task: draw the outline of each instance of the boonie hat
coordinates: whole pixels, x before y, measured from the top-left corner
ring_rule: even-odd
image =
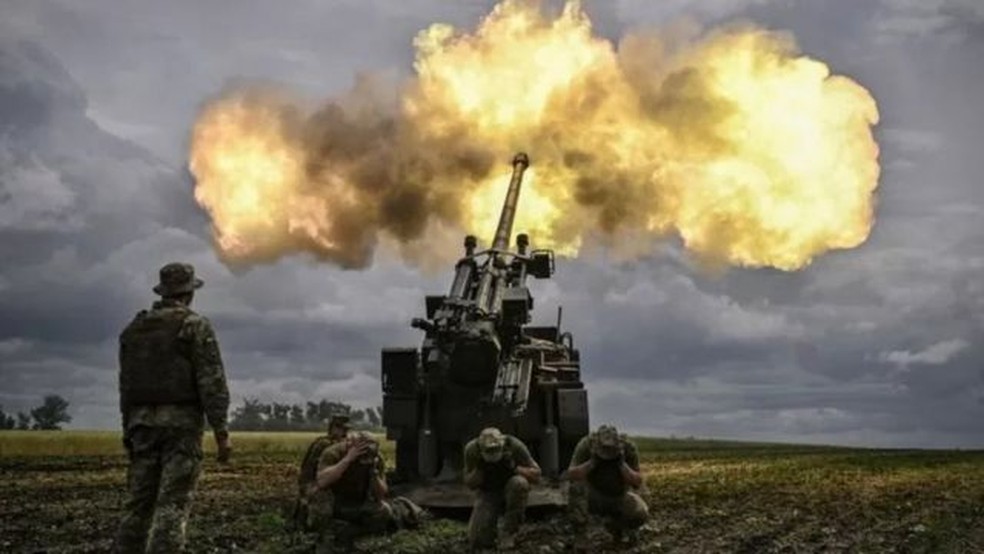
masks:
[[[159,272],[159,277],[160,283],[153,287],[153,291],[161,296],[171,296],[191,292],[203,286],[203,281],[195,276],[195,269],[191,264],[174,262],[166,265],[161,268]]]

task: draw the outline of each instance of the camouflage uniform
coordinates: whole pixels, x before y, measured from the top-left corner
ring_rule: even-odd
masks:
[[[496,429],[490,428],[483,431],[479,437],[468,442],[464,449],[464,472],[466,483],[476,491],[476,499],[468,525],[468,540],[471,548],[490,548],[495,545],[497,521],[500,513],[503,517],[503,535],[510,538],[515,534],[523,520],[531,485],[524,476],[516,474],[516,466],[538,467],[524,443],[515,437],[501,433]],[[486,461],[481,450],[502,448],[502,458],[495,462]],[[467,482],[470,475],[480,475],[476,482]]]
[[[121,335],[120,362],[120,386],[124,441],[130,460],[128,479],[129,497],[114,545],[118,552],[176,552],[184,549],[186,523],[202,460],[201,440],[206,419],[217,436],[227,436],[227,415],[229,395],[218,343],[209,321],[176,299],[166,298],[154,303],[150,311],[141,311]],[[202,285],[188,264],[170,264],[161,270],[161,283],[154,292],[171,295],[183,288],[192,290]],[[171,363],[175,374],[187,370],[185,381],[157,368],[133,369],[143,360],[151,364]],[[162,402],[154,402],[153,387],[160,387]],[[136,330],[148,331],[139,340],[133,339]]]
[[[308,525],[321,533],[319,549],[328,547],[333,540],[354,538],[355,534],[381,534],[395,529],[398,524],[392,506],[384,499],[376,498],[373,488],[373,479],[385,475],[385,460],[376,452],[371,463],[352,462],[338,480],[330,486],[316,489],[309,494]],[[330,446],[322,452],[318,465],[318,473],[338,463],[345,457],[349,447],[348,442],[340,442]]]
[[[621,466],[623,462],[638,473],[640,467],[637,448],[623,435],[619,435],[613,426],[602,426],[595,432],[581,439],[572,454],[571,467],[585,463],[593,458],[595,465],[588,474],[586,481],[572,483],[569,492],[569,508],[573,522],[578,533],[583,533],[590,513],[608,518],[607,526],[616,538],[621,538],[622,532],[634,530],[643,525],[649,517],[646,503],[637,492],[632,491],[621,475]],[[605,450],[615,453],[612,457],[598,455]]]
[[[316,438],[309,446],[302,459],[298,479],[298,497],[295,503],[293,521],[295,528],[305,530],[311,530],[309,519],[309,507],[312,502],[312,497],[317,491],[316,480],[319,462],[322,454],[326,448],[345,440],[348,432],[350,419],[345,415],[335,415],[330,418],[326,435]]]

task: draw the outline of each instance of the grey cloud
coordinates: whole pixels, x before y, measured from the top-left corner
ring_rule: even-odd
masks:
[[[910,0],[881,0],[882,12],[877,28],[881,35],[881,40],[892,41],[913,37],[922,38],[935,35],[943,37],[949,41],[960,42],[969,38],[984,38],[984,5],[975,0],[938,0],[930,2],[921,2]]]
[[[0,229],[28,231],[59,230],[67,232],[78,230],[82,223],[74,213],[75,194],[61,179],[59,175],[37,162],[20,165],[15,164],[13,155],[0,144],[0,167],[5,168],[0,176]]]
[[[884,352],[879,355],[880,361],[892,362],[904,367],[915,364],[940,365],[949,361],[957,354],[968,347],[969,343],[962,339],[953,339],[935,343],[918,352],[902,351],[894,351]]]
[[[204,219],[191,200],[188,177],[164,164],[138,146],[105,133],[86,116],[84,98],[57,92],[77,89],[67,72],[57,70],[58,61],[41,47],[27,41],[0,41],[0,60],[18,60],[5,65],[0,93],[30,80],[32,95],[52,100],[44,117],[18,120],[19,132],[6,135],[0,201],[0,252],[5,260],[0,270],[0,377],[5,384],[0,400],[9,409],[28,409],[43,393],[60,393],[70,399],[79,426],[107,426],[115,419],[115,384],[115,334],[137,310],[150,304],[157,267],[169,260],[194,262],[209,284],[195,304],[212,320],[227,351],[227,360],[236,395],[278,394],[277,382],[292,384],[292,391],[353,391],[363,396],[356,403],[378,404],[378,352],[381,344],[406,342],[409,326],[381,323],[399,308],[410,309],[410,297],[393,293],[425,285],[420,278],[393,288],[384,270],[367,277],[356,274],[340,275],[302,259],[236,276],[220,265],[211,251]],[[389,279],[410,274],[406,268],[393,267]]]
[[[14,0],[2,9],[10,15],[6,27],[44,43],[72,69],[74,76],[86,87],[92,116],[103,126],[155,151],[174,164],[184,163],[187,133],[202,101],[217,91],[228,79],[245,78],[277,81],[319,100],[350,86],[356,73],[364,70],[404,72],[412,60],[410,45],[415,34],[435,21],[459,24],[477,20],[493,2],[417,2],[405,7],[400,3],[344,0],[331,2],[303,1],[286,6],[273,2],[200,2],[181,0],[175,2],[130,4],[111,0],[98,0],[82,4],[69,0]]]
[[[624,23],[649,24],[654,23],[660,24],[665,23],[675,18],[686,17],[699,18],[703,20],[723,18],[736,15],[756,6],[771,6],[782,3],[775,0],[671,0],[660,2],[651,2],[644,0],[619,0],[610,4]]]
[[[941,134],[934,132],[922,131],[914,129],[883,129],[881,135],[885,141],[891,144],[901,152],[906,153],[930,153],[938,151],[944,146]]]

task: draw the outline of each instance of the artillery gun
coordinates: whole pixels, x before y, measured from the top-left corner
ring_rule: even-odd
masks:
[[[493,426],[524,441],[543,470],[543,484],[531,490],[530,505],[564,505],[567,497],[558,477],[568,463],[577,441],[589,431],[587,396],[580,375],[580,359],[571,334],[561,331],[561,307],[556,326],[530,326],[533,299],[526,285],[526,278],[549,279],[555,270],[554,253],[549,250],[531,250],[527,234],[518,234],[514,251],[509,246],[523,175],[530,163],[527,155],[519,152],[512,161],[512,176],[490,249],[477,251],[477,239],[469,234],[464,241],[465,255],[456,264],[449,294],[425,297],[426,318],[414,318],[411,325],[425,332],[421,348],[387,348],[382,350],[383,423],[389,439],[396,441],[396,465],[390,479],[395,492],[409,497],[420,505],[437,508],[468,507],[473,497],[461,482],[463,446],[483,428]]]

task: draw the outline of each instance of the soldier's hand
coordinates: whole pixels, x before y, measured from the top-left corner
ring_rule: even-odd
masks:
[[[530,467],[518,465],[513,468],[514,474],[521,476],[529,481],[533,480],[534,469]]]
[[[232,446],[228,435],[217,435],[215,437],[217,452],[216,458],[219,464],[223,464],[228,463],[232,452]]]
[[[357,441],[350,445],[346,453],[345,458],[348,462],[352,462],[371,451],[372,444],[367,441]]]

